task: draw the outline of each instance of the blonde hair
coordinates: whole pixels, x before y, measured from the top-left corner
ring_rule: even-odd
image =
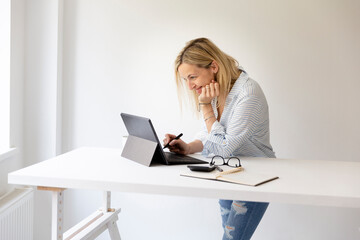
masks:
[[[182,63],[192,64],[198,67],[209,69],[214,60],[218,65],[218,70],[215,76],[215,80],[219,83],[220,89],[220,94],[218,98],[217,107],[224,105],[227,95],[230,91],[233,85],[240,75],[241,71],[238,63],[235,59],[221,51],[213,42],[206,38],[198,38],[188,42],[178,55],[175,61],[175,75],[178,92],[178,96],[181,108],[184,100],[182,97],[185,87],[183,79],[182,81],[178,69]],[[195,90],[190,92],[188,100],[194,104],[196,110],[198,105],[198,96]]]

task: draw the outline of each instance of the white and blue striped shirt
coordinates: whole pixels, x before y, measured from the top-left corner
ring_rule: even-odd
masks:
[[[275,154],[270,143],[269,130],[269,115],[267,102],[264,94],[258,83],[249,77],[245,71],[243,71],[232,88],[226,99],[225,106],[220,121],[215,121],[212,126],[210,133],[208,133],[205,123],[203,125],[203,130],[197,134],[195,138],[201,140],[204,147],[202,153],[205,157],[213,154],[225,157],[236,156],[269,157],[275,158]],[[218,116],[216,105],[216,99],[213,99],[212,104],[216,119]]]

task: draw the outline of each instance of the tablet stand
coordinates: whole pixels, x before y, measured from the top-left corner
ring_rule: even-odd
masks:
[[[121,156],[147,166],[150,166],[153,157],[158,143],[145,139],[130,135],[129,135],[122,152]]]

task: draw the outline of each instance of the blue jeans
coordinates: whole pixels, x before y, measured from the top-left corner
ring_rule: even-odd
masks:
[[[269,204],[265,202],[250,202],[246,201],[224,200],[219,200],[222,219],[222,224],[224,231],[223,240],[233,239],[236,240],[249,240],[255,231],[265,212]]]

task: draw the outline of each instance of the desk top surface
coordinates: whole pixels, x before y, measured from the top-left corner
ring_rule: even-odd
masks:
[[[279,179],[254,187],[228,183],[180,176],[180,173],[187,170],[186,165],[175,165],[171,166],[159,165],[147,167],[121,157],[121,149],[89,148],[80,148],[43,162],[9,173],[8,178],[9,183],[14,184],[63,188],[71,188],[142,193],[173,195],[195,197],[216,198],[289,203],[344,207],[360,207],[360,162],[349,162],[314,160],[275,159],[265,158],[241,158],[243,166],[250,171],[278,176]]]

